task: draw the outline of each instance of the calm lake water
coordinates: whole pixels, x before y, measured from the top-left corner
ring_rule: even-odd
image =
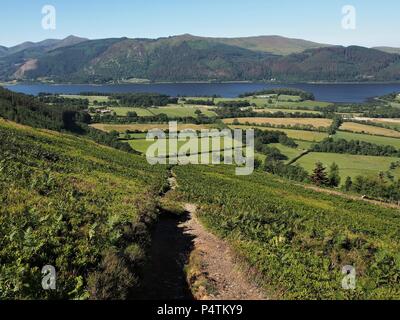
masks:
[[[288,84],[242,83],[166,83],[164,84],[128,84],[106,85],[51,85],[43,84],[6,86],[11,90],[28,94],[36,95],[41,92],[65,94],[78,94],[82,92],[118,93],[137,92],[155,92],[172,96],[207,96],[216,95],[228,98],[233,98],[243,93],[266,89],[285,87],[297,88],[314,93],[317,100],[333,102],[363,102],[368,98],[383,95],[394,92],[400,92],[400,83],[394,84]]]

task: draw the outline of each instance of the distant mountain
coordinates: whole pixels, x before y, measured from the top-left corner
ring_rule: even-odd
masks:
[[[333,45],[322,44],[304,40],[287,38],[279,36],[262,36],[250,37],[228,38],[216,38],[206,37],[206,38],[194,36],[189,34],[168,38],[174,41],[191,40],[204,40],[217,43],[224,44],[254,51],[265,52],[280,55],[286,55],[303,52],[308,49],[328,47]]]
[[[386,47],[382,46],[384,47],[375,47],[374,49],[382,51],[388,53],[396,54],[400,54],[400,48],[390,47]]]
[[[123,38],[90,40],[72,37],[62,40],[49,40],[34,44],[22,44],[26,48],[0,58],[0,80],[52,80],[56,82],[99,83],[127,81],[133,79],[147,79],[153,81],[224,81],[255,80],[300,81],[389,81],[400,80],[400,55],[388,53],[379,50],[353,46],[347,47],[322,45],[302,40],[290,39],[274,36],[267,36],[244,38],[205,38],[187,35],[155,39],[133,39]]]
[[[295,53],[299,53],[304,51],[308,49],[312,49],[332,46],[330,45],[317,43],[299,39],[292,39],[279,36],[259,36],[257,37],[233,38],[218,38],[213,40],[229,45],[236,46],[255,51],[267,52],[279,55],[287,55]]]
[[[0,56],[11,55],[26,50],[33,50],[45,52],[58,48],[77,44],[81,42],[87,41],[88,39],[76,37],[71,35],[64,39],[59,40],[57,39],[48,39],[43,41],[37,42],[25,42],[21,44],[8,48],[4,47],[0,47]]]
[[[9,49],[3,46],[0,46],[0,57],[1,57],[7,54],[8,50]]]
[[[274,60],[270,67],[272,76],[278,79],[294,81],[379,81],[400,80],[399,63],[400,65],[400,55],[386,53],[378,50],[355,46],[346,47],[338,46],[325,48],[313,49],[298,54],[294,54]]]

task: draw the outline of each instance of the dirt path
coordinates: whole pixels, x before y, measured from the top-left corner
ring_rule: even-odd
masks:
[[[215,300],[265,300],[265,298],[259,289],[254,285],[250,283],[239,269],[234,260],[234,256],[227,244],[206,230],[201,224],[196,217],[196,206],[191,204],[186,204],[185,208],[189,214],[189,219],[178,227],[184,228],[184,233],[193,237],[194,245],[194,249],[200,253],[202,269],[202,272],[207,275],[207,279],[212,283],[215,290],[214,294],[205,297],[202,299]]]

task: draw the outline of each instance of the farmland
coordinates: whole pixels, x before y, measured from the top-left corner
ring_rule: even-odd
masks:
[[[356,133],[346,132],[342,131],[338,131],[334,137],[337,139],[353,140],[357,140],[376,144],[383,145],[390,145],[399,149],[400,149],[400,138],[396,138],[381,136],[372,135]]]
[[[278,101],[276,98],[276,95],[271,95],[271,98],[245,97],[247,98],[235,98],[234,101],[247,101],[251,104],[253,104],[260,108],[279,108],[290,109],[294,110],[298,108],[302,108],[308,110],[314,110],[318,107],[323,108],[329,106],[333,104],[327,102],[306,100],[307,101],[299,101],[300,98],[297,96],[287,96],[281,95]],[[214,101],[215,103],[231,101],[233,99],[223,98],[215,98]],[[192,97],[186,99],[192,99],[207,100],[210,98],[202,98]]]
[[[224,119],[224,123],[228,124],[232,124],[236,120],[241,124],[245,124],[248,123],[257,125],[262,124],[266,124],[278,126],[299,126],[304,125],[311,126],[315,128],[323,127],[325,128],[331,125],[332,121],[329,119],[324,119],[316,118],[318,119],[310,118],[240,118],[236,119]]]
[[[346,122],[339,128],[342,130],[358,133],[365,133],[375,135],[379,135],[383,136],[400,138],[400,132],[394,130],[363,124],[356,123],[352,122]]]
[[[207,152],[215,151],[224,150],[225,144],[225,138],[221,137],[216,139],[215,140],[216,145],[213,145],[211,138],[197,138],[197,148],[199,153],[203,151]],[[154,141],[150,140],[142,139],[136,139],[128,141],[133,149],[145,154],[148,149],[150,145],[154,144]],[[177,143],[178,151],[179,153],[180,148],[185,145],[189,141],[185,140],[183,141],[178,139]],[[170,145],[169,143],[169,139],[166,139],[166,151],[168,154]],[[164,156],[167,154],[158,154],[158,156]],[[232,139],[229,139],[230,143],[234,143]]]
[[[262,127],[247,125],[229,125],[230,128],[236,128],[244,130],[248,129],[255,128],[262,130],[271,131],[280,131],[286,133],[288,137],[289,137],[296,140],[305,141],[316,142],[321,141],[328,137],[328,134],[323,132],[312,131],[300,130],[288,129],[274,128]]]
[[[108,132],[115,131],[122,133],[128,131],[126,130],[132,131],[136,131],[145,132],[149,130],[156,129],[165,130],[169,129],[169,124],[125,124],[121,125],[117,124],[102,124],[93,124],[92,127],[104,131]],[[178,130],[192,129],[195,130],[207,129],[211,126],[204,125],[186,124],[178,124]]]
[[[261,113],[268,112],[275,113],[279,112],[288,113],[305,113],[318,114],[322,114],[320,113],[322,112],[318,111],[303,109],[286,109],[268,108],[263,108],[261,109],[255,109],[255,112]]]
[[[387,157],[366,156],[328,153],[316,153],[312,152],[302,157],[296,162],[303,167],[310,173],[312,172],[317,162],[322,162],[325,167],[328,167],[334,162],[340,167],[340,173],[343,183],[347,176],[354,178],[359,175],[364,176],[377,177],[381,171],[382,172],[389,170],[390,164],[399,160],[399,158]]]
[[[170,105],[165,107],[144,108],[126,107],[115,107],[109,108],[113,111],[119,116],[126,116],[130,112],[136,112],[138,116],[150,116],[155,115],[164,114],[171,118],[180,117],[196,117],[196,111],[199,110],[205,115],[211,117],[217,115],[209,108],[198,106],[190,106]]]
[[[68,101],[58,96],[19,96],[2,90],[0,98],[0,115],[10,121],[0,120],[0,198],[4,204],[0,209],[0,233],[5,235],[0,250],[0,299],[121,299],[134,298],[148,287],[166,289],[170,284],[191,290],[198,286],[188,273],[188,266],[203,239],[188,237],[186,223],[200,222],[210,239],[210,232],[224,240],[227,250],[216,249],[221,261],[228,261],[225,251],[232,252],[240,267],[249,268],[265,296],[271,299],[400,299],[399,210],[396,206],[400,198],[400,137],[397,131],[370,125],[345,121],[356,113],[387,111],[385,106],[336,104],[324,111],[318,101],[300,101],[303,96],[275,95],[264,98],[192,98],[214,100],[189,104],[182,98],[156,94],[127,94],[87,97],[89,101]],[[241,165],[212,165],[149,165],[144,154],[155,141],[147,141],[146,134],[151,129],[168,130],[170,118],[180,118],[177,130],[228,129],[256,129],[255,143],[256,159],[254,173],[248,176],[236,176],[234,169]],[[197,152],[190,160],[223,159],[218,152],[232,147],[220,137],[218,145],[195,137]],[[40,290],[40,267],[49,263],[56,266],[60,289],[54,292]],[[358,273],[356,290],[342,290],[342,267],[352,265]],[[166,150],[157,155],[169,160],[171,136],[167,133],[160,141],[166,143]],[[200,251],[200,276],[208,278],[207,265],[201,260],[208,252]],[[263,115],[262,111],[290,113],[309,112],[304,115]],[[177,142],[178,154],[186,154],[187,139]],[[168,274],[171,265],[177,264],[179,276]],[[184,250],[175,237],[185,237]],[[214,276],[204,290],[213,289]],[[165,231],[164,218],[171,224]],[[28,127],[11,121],[27,124],[37,128]],[[153,277],[153,270],[163,271]],[[159,290],[149,290],[157,297]],[[230,287],[229,278],[224,288]]]

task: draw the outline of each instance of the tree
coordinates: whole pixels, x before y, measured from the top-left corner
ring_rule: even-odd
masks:
[[[329,181],[326,173],[326,169],[321,162],[317,162],[314,170],[313,173],[310,178],[313,183],[318,186],[325,186],[329,185]]]
[[[331,164],[329,175],[328,178],[330,187],[338,187],[340,184],[341,180],[339,171],[339,167],[335,162]]]
[[[345,184],[345,191],[347,191],[347,192],[351,190],[353,183],[351,177],[348,176],[346,179]]]

